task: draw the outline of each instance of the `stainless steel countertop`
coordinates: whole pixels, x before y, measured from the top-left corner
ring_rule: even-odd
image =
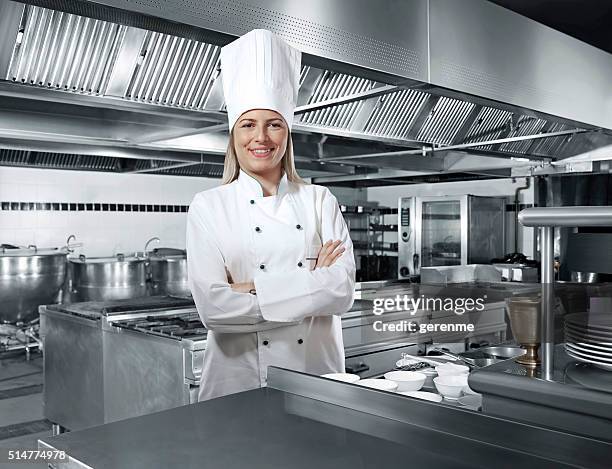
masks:
[[[541,377],[541,368],[536,368],[534,377],[528,377],[524,367],[511,360],[500,362],[473,372],[470,376],[470,385],[474,390],[484,394],[492,394],[539,405],[544,405],[595,416],[612,421],[612,373],[586,364],[580,363],[566,354],[563,343],[555,346],[555,354],[553,379],[544,381]],[[609,435],[612,439],[612,424]],[[551,395],[556,398],[551,401]]]
[[[82,302],[66,304],[55,304],[46,306],[47,310],[70,314],[93,320],[99,319],[103,316],[111,316],[119,314],[124,314],[128,312],[180,309],[191,307],[195,308],[195,304],[191,298],[180,298],[168,296],[152,296],[120,300],[96,301]]]
[[[319,389],[335,387],[335,396],[349,396],[351,392],[360,393],[377,400],[381,397],[409,413],[413,410],[418,423],[412,424],[401,418],[395,419],[295,393],[269,388],[259,389],[170,410],[43,439],[39,444],[40,448],[64,450],[73,460],[71,467],[150,469],[174,467],[191,468],[322,468],[397,467],[414,466],[443,468],[504,467],[567,467],[563,448],[555,457],[534,456],[533,447],[523,448],[519,438],[520,451],[510,449],[502,444],[493,444],[469,437],[471,433],[491,435],[499,441],[513,439],[521,424],[437,405],[396,395],[300,374]],[[604,448],[598,443],[532,427],[519,437],[533,440],[531,446],[543,446],[545,451],[552,452],[559,441],[575,450],[569,457],[591,467],[605,467]],[[436,426],[422,425],[422,418],[429,413]],[[439,430],[448,415],[448,432]],[[464,436],[457,435],[456,431],[465,431]],[[464,421],[466,428],[457,424]]]

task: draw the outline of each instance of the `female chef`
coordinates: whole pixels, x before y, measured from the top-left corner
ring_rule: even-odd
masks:
[[[315,374],[344,371],[344,352],[340,315],[349,310],[353,302],[355,267],[351,239],[335,198],[327,188],[304,183],[295,171],[290,133],[299,84],[301,54],[269,31],[255,29],[221,50],[222,79],[231,134],[225,160],[223,185],[196,195],[189,209],[187,231],[188,273],[190,288],[200,316],[208,331],[199,396],[200,401],[265,386],[268,366],[278,366]]]

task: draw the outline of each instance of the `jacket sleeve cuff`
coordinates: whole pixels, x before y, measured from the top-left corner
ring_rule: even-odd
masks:
[[[276,274],[256,274],[254,280],[261,314],[266,321],[285,322],[301,321],[305,316],[310,315],[313,310],[313,299],[308,285],[307,271],[295,271]]]

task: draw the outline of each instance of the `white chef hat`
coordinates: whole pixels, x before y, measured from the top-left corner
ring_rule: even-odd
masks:
[[[289,45],[282,39],[268,30],[254,29],[221,49],[221,62],[222,80],[230,131],[242,113],[254,109],[271,109],[282,115],[287,124],[291,128],[298,95],[301,58],[301,52]]]

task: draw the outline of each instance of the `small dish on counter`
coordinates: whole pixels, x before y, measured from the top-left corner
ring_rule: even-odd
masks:
[[[430,392],[418,391],[399,391],[398,394],[415,398],[429,401],[434,402],[440,402],[444,399],[441,395],[434,393]]]
[[[423,386],[432,388],[434,386],[433,382],[433,378],[437,376],[437,373],[434,367],[430,365],[429,367],[425,367],[414,370],[401,370],[404,371],[417,371],[424,374],[426,376],[426,380]],[[396,367],[401,368],[420,363],[424,363],[416,359],[410,358],[403,358],[396,362]],[[438,363],[442,365],[442,362]]]
[[[439,376],[433,379],[436,388],[445,399],[452,400],[456,400],[462,396],[463,391],[467,386],[467,374],[463,374],[459,375],[455,375]]]
[[[396,382],[398,385],[397,391],[417,391],[422,388],[427,377],[424,373],[412,371],[391,371],[384,374],[385,379]]]
[[[358,375],[349,373],[327,373],[329,374],[324,374],[320,376],[322,377],[334,380],[339,381],[350,383],[355,383],[361,379]]]
[[[364,379],[355,383],[355,384],[370,388],[375,389],[391,392],[395,392],[398,388],[398,383],[394,381],[386,379]]]

